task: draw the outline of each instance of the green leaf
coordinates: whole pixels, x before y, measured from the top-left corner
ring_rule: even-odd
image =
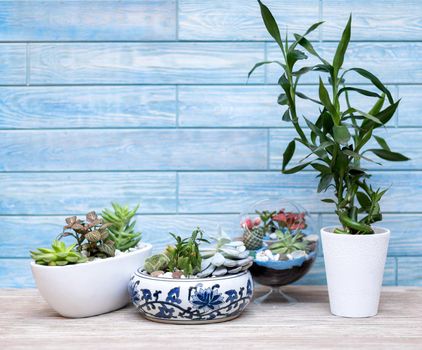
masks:
[[[307,67],[303,67],[296,71],[293,71],[292,74],[294,76],[300,76],[308,72],[313,70],[315,68],[312,66],[305,66]]]
[[[331,173],[331,169],[327,166],[317,163],[312,163],[311,166],[316,170],[324,174],[329,174]]]
[[[305,38],[304,37],[297,34],[294,34],[295,40],[296,38],[296,43],[303,47],[307,52],[314,56],[315,56],[321,60],[325,65],[329,65],[329,63],[318,54],[311,43]]]
[[[288,99],[286,95],[286,94],[283,93],[278,96],[277,104],[278,103],[280,105],[288,105]]]
[[[348,69],[348,71],[354,71],[371,81],[379,90],[385,93],[390,103],[391,104],[395,103],[392,96],[391,93],[377,77],[368,71],[364,69],[360,68],[350,68],[352,69]]]
[[[356,193],[356,196],[359,203],[363,208],[367,208],[371,206],[371,201],[369,197],[364,193],[359,191],[359,192]]]
[[[289,109],[288,109],[283,113],[282,120],[286,122],[290,122],[291,121]]]
[[[304,34],[303,36],[305,36],[309,34],[319,27],[321,25],[325,22],[323,21],[319,21],[321,22],[317,22],[311,25]]]
[[[325,141],[328,139],[324,133],[314,124],[306,118],[304,117],[303,117],[307,125],[312,131],[313,132],[323,141]]]
[[[350,133],[348,129],[345,125],[340,125],[338,126],[334,126],[333,129],[333,135],[336,142],[340,144],[347,145],[351,137]]]
[[[380,96],[379,94],[368,90],[352,87],[344,87],[340,89],[338,93],[339,97],[343,92],[350,91],[352,91],[357,92],[363,95],[371,97],[376,97],[381,98],[381,94]]]
[[[376,116],[380,121],[382,125],[384,125],[389,122],[395,113],[400,102],[400,100],[398,100],[398,101],[379,112]],[[379,124],[378,126],[374,126],[376,127],[380,126]]]
[[[376,136],[374,135],[375,138],[377,142],[382,148],[383,149],[389,151],[390,151],[390,149],[387,143],[382,137]]]
[[[350,14],[349,19],[343,32],[342,35],[341,39],[339,43],[333,60],[334,74],[336,76],[338,71],[339,71],[342,66],[344,61],[344,57],[350,40],[351,34],[351,28],[352,14],[351,16]]]
[[[317,104],[321,105],[323,104],[319,101],[315,99],[311,98],[304,94],[300,92],[296,91],[295,90],[295,94],[299,97],[303,99],[306,99],[311,101]]]
[[[275,63],[279,65],[284,68],[285,66],[284,64],[278,61],[263,61],[255,64],[253,68],[249,71],[248,75],[248,79],[249,79],[253,72],[258,68],[263,65]]]
[[[393,161],[405,161],[410,160],[409,158],[399,153],[390,151],[385,149],[369,149],[365,152],[369,151],[373,153],[379,157],[386,160]]]
[[[370,226],[362,223],[359,223],[355,221],[350,218],[344,213],[337,213],[339,214],[339,218],[341,222],[345,227],[350,228],[359,232],[366,233],[371,233],[373,232]]]
[[[328,63],[326,64],[320,64],[315,66],[314,69],[315,71],[319,71],[327,73],[331,73],[332,71],[332,66]]]
[[[333,204],[337,203],[332,199],[327,198],[325,199],[321,199],[322,202],[329,203],[335,203]]]
[[[374,163],[378,165],[382,165],[381,163],[371,160],[371,159],[364,156],[353,151],[349,150],[343,150],[343,153],[354,158],[358,160],[363,159],[370,162]]]
[[[283,160],[282,169],[284,170],[292,158],[294,154],[295,150],[295,142],[293,139],[288,145],[285,150],[283,154]]]
[[[369,112],[369,114],[374,115],[376,115],[380,112],[385,100],[385,95],[384,92],[374,105]]]
[[[283,52],[284,52],[283,44],[281,38],[279,28],[270,10],[259,0],[258,0],[259,6],[260,4],[261,15],[264,22],[266,28],[268,32],[274,39],[278,44]]]
[[[330,184],[333,179],[333,178],[332,174],[323,174],[318,185],[317,192],[319,193],[323,191],[326,191]]]
[[[324,85],[321,78],[319,78],[319,96],[320,100],[325,107],[330,113],[334,114],[335,112],[334,107],[331,102],[330,97],[327,90]]]
[[[292,174],[300,171],[306,167],[311,163],[309,162],[307,163],[301,164],[290,169],[283,169],[282,172],[284,174]]]
[[[303,60],[308,58],[306,55],[306,54],[299,50],[290,50],[287,54],[287,58],[286,60],[288,65],[290,69],[292,69],[295,63],[299,60]]]
[[[375,123],[379,125],[382,125],[382,123],[380,119],[372,115],[360,110],[354,110],[357,112],[362,114],[365,118],[370,120]]]
[[[367,132],[362,135],[360,135],[360,141],[359,141],[355,150],[357,152],[371,139],[372,133],[372,129],[369,129]]]

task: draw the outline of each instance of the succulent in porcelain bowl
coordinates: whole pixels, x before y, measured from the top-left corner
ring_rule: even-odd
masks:
[[[237,274],[226,275],[221,277],[197,278],[176,278],[154,277],[143,272],[140,268],[132,277],[129,284],[129,292],[133,303],[140,312],[149,320],[167,323],[190,324],[196,324],[220,322],[227,321],[238,317],[250,302],[253,294],[253,282],[250,274],[247,270]]]

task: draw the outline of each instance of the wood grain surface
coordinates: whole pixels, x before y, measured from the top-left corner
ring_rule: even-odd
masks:
[[[0,343],[3,349],[98,349],[102,348],[125,349],[132,348],[145,349],[149,348],[178,349],[210,349],[234,347],[238,349],[344,349],[420,349],[422,344],[422,289],[415,287],[383,287],[379,314],[371,318],[344,318],[331,315],[329,311],[327,291],[325,287],[304,286],[291,286],[284,289],[288,294],[298,299],[299,303],[288,305],[273,301],[263,305],[251,304],[239,318],[225,323],[195,326],[160,324],[145,320],[134,307],[130,306],[112,313],[84,319],[66,319],[53,312],[41,298],[36,290],[28,289],[24,290],[4,289],[0,291]],[[258,297],[264,290],[259,289],[255,293]]]
[[[39,0],[35,1],[0,1],[0,41],[85,41],[154,40],[175,40],[176,13],[176,0],[120,1],[117,5],[115,1],[105,0],[99,1],[83,0],[61,1],[63,2]]]

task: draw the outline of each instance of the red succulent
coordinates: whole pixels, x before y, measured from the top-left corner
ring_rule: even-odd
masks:
[[[289,230],[298,230],[306,228],[305,215],[306,214],[302,212],[300,213],[289,212],[285,212],[283,208],[277,214],[272,217],[272,220],[278,223],[280,227],[285,227]]]

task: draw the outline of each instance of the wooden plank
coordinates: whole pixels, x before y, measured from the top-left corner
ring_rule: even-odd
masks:
[[[176,125],[176,97],[175,86],[133,86],[129,87],[117,86],[96,87],[86,86],[70,87],[14,87],[0,88],[0,128],[87,128],[134,127],[170,127]]]
[[[179,86],[179,122],[181,126],[198,127],[283,127],[292,125],[282,121],[281,117],[285,109],[277,104],[277,97],[281,92],[280,87],[276,86]],[[307,100],[300,101],[301,112],[314,115],[318,108],[315,104]],[[304,86],[300,90],[306,94],[310,94],[314,91],[314,87]]]
[[[26,80],[26,45],[22,44],[0,44],[0,84],[7,85],[16,85],[25,84]]]
[[[281,118],[285,108],[277,104],[277,97],[282,91],[279,86],[219,86],[179,86],[179,125],[189,127],[274,127],[292,127],[291,123],[283,122]],[[297,98],[298,115],[303,115],[314,122],[320,106],[308,100]],[[370,110],[374,103],[375,99],[358,94],[350,93],[350,100],[356,108],[363,110]],[[299,91],[310,97],[314,98],[318,97],[318,86],[300,86]],[[367,84],[361,88],[373,90]],[[300,117],[300,123],[305,126],[304,120]],[[395,125],[393,119],[389,125]],[[342,106],[346,105],[345,100]]]
[[[404,126],[409,127],[422,127],[422,94],[420,86],[414,85],[404,85],[399,87],[399,95],[402,99],[399,106],[399,114],[398,123],[400,127]]]
[[[94,170],[98,171],[117,170],[167,170],[180,169],[187,170],[198,169],[202,170],[243,169],[267,169],[267,132],[263,130],[227,130],[191,129],[187,130],[177,129],[141,129],[139,130],[79,130],[76,134],[69,130],[27,131],[0,131],[0,159],[2,159],[0,170],[12,170],[27,171],[40,170],[81,171]]]
[[[406,169],[413,170],[418,170],[422,169],[422,145],[420,141],[422,137],[422,130],[418,129],[380,128],[374,133],[386,139],[392,150],[398,152],[405,154],[411,160],[403,162],[390,162],[379,158],[371,153],[367,153],[366,156],[373,160],[382,164],[382,165],[366,161],[361,163],[365,168],[377,170],[402,170]],[[274,129],[270,131],[270,169],[281,169],[283,153],[288,144],[297,134],[294,130],[288,129]],[[297,145],[297,149],[294,157],[291,162],[291,166],[293,166],[311,152],[301,145]],[[375,148],[380,148],[376,141],[371,141],[364,149]],[[409,144],[413,144],[410,149]]]
[[[390,256],[411,256],[420,254],[422,247],[422,233],[420,229],[420,226],[422,215],[418,214],[384,214],[382,222],[374,224],[390,229],[391,233],[388,254]],[[322,226],[330,226],[338,224],[338,220],[334,215],[324,214],[322,217]],[[381,202],[381,206],[383,209],[383,202]]]
[[[331,205],[321,202],[320,199],[329,197],[331,193],[317,195],[316,190],[317,182],[315,178],[316,174],[312,172],[289,175],[284,175],[277,172],[228,172],[224,173],[210,172],[206,174],[200,173],[179,173],[179,211],[183,213],[219,213],[226,212],[239,213],[245,210],[260,199],[289,200],[299,203],[312,212],[332,213],[333,209]],[[375,172],[371,182],[374,186],[389,187],[389,191],[383,199],[382,208],[385,212],[395,212],[399,213],[412,212],[422,212],[422,191],[418,190],[422,187],[422,178],[420,172],[396,172]]]
[[[174,40],[176,36],[176,23],[175,0],[131,1],[105,1],[70,1],[64,2],[38,1],[0,1],[0,41],[107,41],[136,40]]]
[[[186,0],[179,0],[179,38],[183,40],[273,40],[266,31],[261,17],[258,3],[253,1],[221,0],[208,1]],[[278,23],[283,35],[287,28],[290,32],[303,32],[312,24],[318,21],[319,15],[319,4],[318,0],[304,0],[293,2],[281,2],[277,0],[268,0],[264,3],[270,8]],[[313,39],[318,38],[318,31],[313,35],[309,37]]]
[[[230,322],[201,326],[183,325],[175,326],[155,323],[144,319],[134,307],[130,306],[114,312],[98,316],[93,319],[65,319],[50,309],[36,290],[2,289],[0,300],[2,312],[0,316],[1,338],[3,347],[11,350],[24,348],[65,349],[83,348],[89,350],[101,347],[110,347],[114,349],[125,349],[137,346],[167,348],[170,338],[174,348],[209,349],[232,347],[254,349],[277,349],[281,348],[309,349],[310,345],[315,349],[331,350],[336,349],[418,349],[422,341],[422,319],[421,314],[422,294],[421,289],[416,287],[383,287],[379,312],[375,318],[349,318],[335,317],[329,313],[327,287],[309,286],[287,286],[285,292],[300,301],[292,305],[286,305],[279,301],[272,301],[262,305],[250,304],[241,317]],[[256,296],[262,295],[266,291],[262,288],[256,288]]]
[[[199,226],[204,230],[206,234],[214,234],[217,230],[219,224],[225,231],[232,236],[240,235],[239,215],[176,215],[172,214],[164,215],[153,215],[143,214],[136,217],[136,229],[142,232],[142,237],[143,241],[148,242],[154,245],[154,251],[158,251],[174,240],[167,233],[172,232],[185,236],[189,235],[195,227]],[[23,258],[28,257],[28,251],[37,247],[47,247],[58,234],[62,232],[65,216],[2,216],[0,223],[0,258]],[[142,202],[140,212],[144,211],[147,204]],[[28,233],[25,227],[31,227],[31,231]]]
[[[398,281],[399,285],[410,286],[422,286],[422,256],[416,256],[414,257],[398,257]]]
[[[79,43],[30,44],[30,51],[31,60],[30,69],[30,84],[167,84],[236,83],[246,83],[247,73],[255,63],[264,59],[264,43],[193,43],[171,42],[167,43]],[[263,71],[257,73],[251,82],[263,82]]]
[[[30,259],[0,259],[0,288],[34,288],[35,286],[30,267]],[[0,334],[0,339],[2,338]]]
[[[322,36],[323,40],[339,40],[350,13],[353,13],[352,32],[352,40],[367,40],[371,41],[386,40],[422,40],[421,24],[422,3],[417,0],[406,0],[402,1],[390,0],[383,1],[347,0],[324,0],[322,8],[323,19],[325,23],[322,27]]]
[[[357,67],[361,67],[366,69],[377,75],[383,82],[392,84],[399,83],[417,83],[421,81],[422,77],[422,63],[419,58],[422,54],[422,43],[418,42],[355,42],[350,44],[345,59],[344,68]],[[329,60],[333,57],[336,49],[336,43],[324,43],[320,44],[316,43],[314,46],[321,56]],[[267,81],[270,83],[276,83],[280,75],[281,68],[269,64],[267,72]],[[274,43],[268,44],[268,60],[279,59],[280,54],[280,50]],[[301,80],[302,83],[317,83],[320,72],[313,72],[305,75]],[[367,80],[352,72],[346,76],[347,83],[367,83]],[[301,64],[311,65],[318,62],[313,56]],[[325,83],[328,80],[324,78]]]
[[[0,173],[0,182],[2,186],[2,194],[0,198],[0,214],[33,214],[37,215],[85,213],[91,210],[98,210],[107,206],[113,201],[134,205],[142,203],[142,213],[175,212],[176,208],[176,173],[123,173],[112,172],[108,173]]]

